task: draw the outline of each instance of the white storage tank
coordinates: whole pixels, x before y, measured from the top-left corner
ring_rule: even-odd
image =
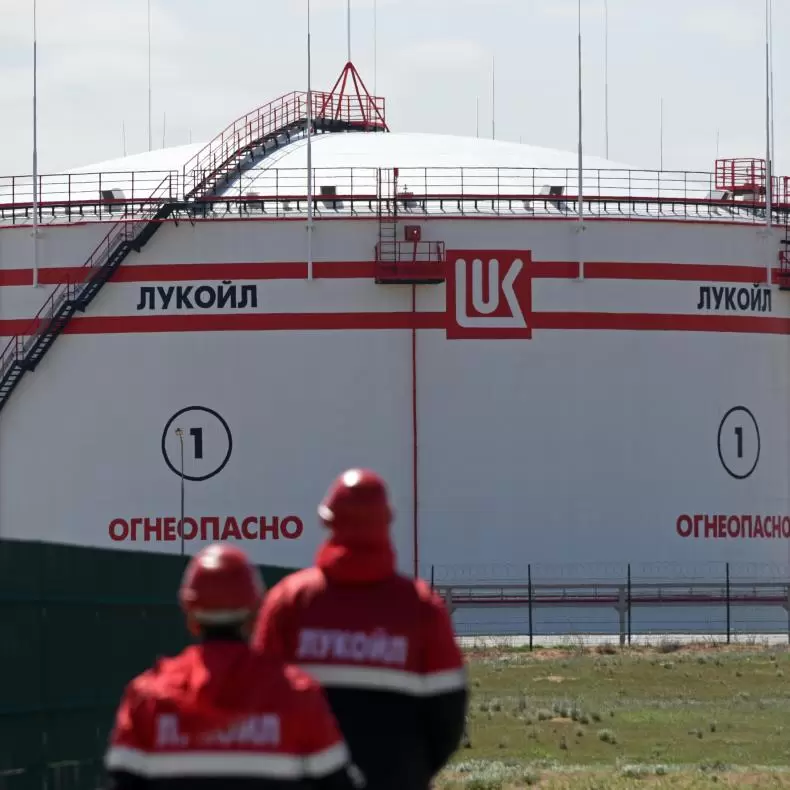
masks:
[[[372,466],[390,481],[397,511],[395,534],[401,568],[449,582],[524,577],[527,566],[547,568],[546,578],[606,575],[605,567],[662,563],[662,574],[718,575],[727,561],[744,577],[787,578],[790,529],[788,404],[790,400],[790,296],[781,289],[788,211],[785,180],[777,179],[770,228],[765,221],[765,165],[753,160],[722,160],[713,173],[652,173],[590,157],[585,159],[581,213],[575,154],[501,142],[388,131],[383,99],[315,93],[310,144],[315,179],[308,190],[306,96],[292,93],[241,118],[210,143],[154,152],[42,178],[35,273],[30,178],[0,178],[0,332],[7,347],[0,362],[0,538],[192,553],[208,539],[240,540],[257,562],[294,569],[309,563],[321,538],[314,508],[333,475],[350,465]]]

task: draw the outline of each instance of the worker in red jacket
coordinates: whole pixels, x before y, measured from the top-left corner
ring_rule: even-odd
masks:
[[[444,603],[425,583],[398,575],[390,535],[392,515],[385,483],[369,470],[348,470],[333,483],[317,512],[331,535],[319,549],[315,566],[290,575],[269,591],[254,631],[253,645],[267,655],[298,664],[322,684],[355,761],[363,773],[371,790],[425,790],[459,745],[463,730],[468,695],[465,668]]]
[[[239,549],[226,545],[213,545],[203,550],[187,565],[179,595],[190,629],[201,641],[174,657],[162,660],[128,684],[117,713],[105,762],[110,790],[231,788],[350,790],[358,785],[358,771],[350,765],[348,751],[319,685],[302,671],[251,651],[247,640],[264,591],[259,572]]]

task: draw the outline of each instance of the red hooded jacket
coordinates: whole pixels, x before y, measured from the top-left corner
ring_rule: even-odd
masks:
[[[118,710],[105,762],[111,790],[187,787],[191,790],[213,787],[231,788],[254,781],[257,787],[269,790],[303,787],[325,790],[350,790],[354,788],[347,749],[319,685],[300,670],[254,653],[243,641],[217,640],[190,647],[176,657],[165,659],[129,683]]]
[[[356,764],[360,767],[371,790],[425,790],[458,746],[463,732],[467,696],[466,673],[450,619],[442,601],[426,584],[398,574],[388,534],[383,529],[376,534],[342,535],[335,533],[318,551],[316,566],[288,576],[267,593],[257,624],[252,644],[269,656],[298,664],[322,684]]]

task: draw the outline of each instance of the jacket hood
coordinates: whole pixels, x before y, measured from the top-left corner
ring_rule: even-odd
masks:
[[[162,700],[169,700],[178,704],[180,726],[184,733],[200,734],[226,727],[240,718],[255,712],[260,702],[253,691],[257,684],[244,682],[244,679],[265,673],[272,660],[252,651],[243,641],[215,641],[189,647],[176,658],[163,660],[144,679],[147,693]]]
[[[396,559],[387,528],[369,531],[363,530],[346,533],[335,532],[319,547],[315,564],[332,581],[347,584],[364,584],[383,580],[396,574]]]

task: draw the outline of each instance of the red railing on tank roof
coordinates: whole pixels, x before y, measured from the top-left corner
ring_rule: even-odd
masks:
[[[576,209],[577,171],[573,169],[443,167],[423,168],[400,168],[399,211],[416,214],[422,212],[456,216],[513,216],[571,216]],[[590,218],[600,215],[622,218],[687,219],[757,223],[764,222],[765,196],[725,199],[715,190],[715,173],[592,170],[584,170],[585,202]],[[62,182],[52,176],[41,180],[39,220],[44,223],[145,218],[150,205],[155,204],[151,173],[134,197],[109,200],[99,198],[98,185],[107,183],[101,173],[86,179],[86,173],[71,181],[72,194],[86,195],[72,201],[63,190],[75,176],[64,176]],[[226,214],[284,216],[306,209],[306,173],[304,168],[273,168],[242,173],[235,180],[232,192],[203,198],[208,208]],[[377,191],[377,168],[350,167],[314,169],[315,209],[323,213],[375,214],[381,198]],[[29,225],[32,220],[32,204],[26,199],[20,203],[3,203],[0,198],[0,225]],[[773,201],[776,221],[783,224],[790,210],[788,195],[790,179],[782,177]],[[173,201],[179,197],[179,178],[175,172],[167,172],[165,196]],[[32,181],[27,177],[12,177],[26,184],[24,198],[29,197]],[[213,212],[195,218],[210,221]],[[325,196],[320,193],[323,186],[332,187]]]
[[[732,159],[718,159],[715,163],[715,185],[717,190],[722,190],[736,195],[745,194],[762,195],[766,194],[768,181],[768,169],[765,159],[745,158],[736,158]],[[773,201],[777,203],[787,203],[790,198],[790,177],[784,176],[777,176],[772,174],[771,180]]]

